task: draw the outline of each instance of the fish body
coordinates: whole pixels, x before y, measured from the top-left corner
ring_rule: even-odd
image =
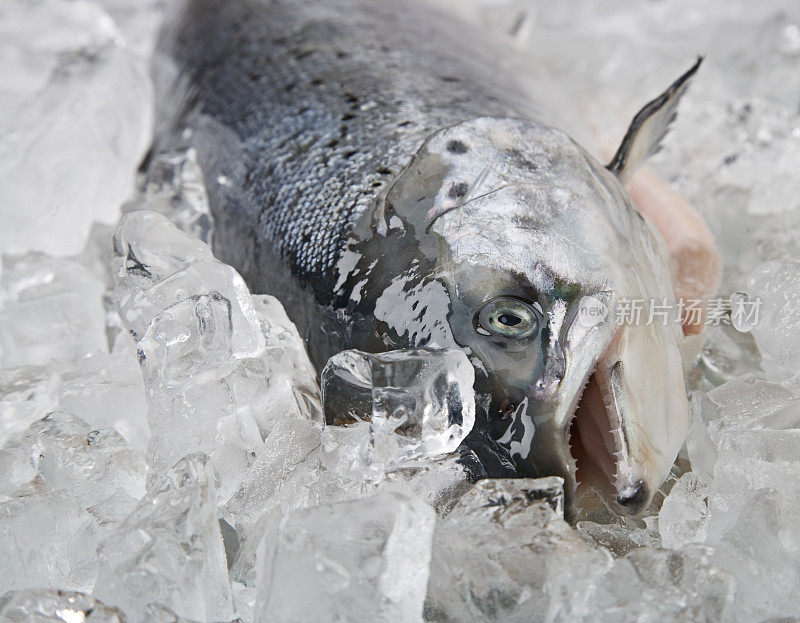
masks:
[[[476,367],[475,389],[484,406],[466,443],[478,458],[484,476],[559,475],[566,479],[568,506],[574,509],[577,482],[595,488],[612,509],[631,514],[644,508],[670,467],[689,427],[680,356],[681,324],[674,322],[618,326],[613,317],[630,300],[673,301],[668,261],[658,236],[632,205],[620,182],[629,160],[641,159],[658,139],[635,137],[662,131],[657,115],[671,110],[675,93],[644,117],[608,169],[553,125],[559,119],[557,102],[547,102],[547,80],[522,64],[512,49],[418,1],[193,0],[183,5],[164,30],[154,66],[159,104],[155,150],[194,147],[205,178],[215,226],[214,254],[239,270],[253,291],[277,295],[306,339],[312,361],[320,370],[330,356],[348,347],[373,352],[416,347],[462,348]]]

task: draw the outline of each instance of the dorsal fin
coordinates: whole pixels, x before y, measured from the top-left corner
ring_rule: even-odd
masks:
[[[661,142],[677,113],[677,105],[681,97],[688,87],[690,81],[702,63],[703,58],[699,56],[694,65],[669,86],[667,90],[644,106],[636,115],[630,125],[617,152],[607,166],[624,183],[628,181],[643,161],[658,151]]]

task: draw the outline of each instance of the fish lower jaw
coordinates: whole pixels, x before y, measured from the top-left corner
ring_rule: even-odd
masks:
[[[621,425],[612,406],[602,390],[595,371],[589,378],[571,420],[568,437],[569,453],[573,463],[571,472],[575,474],[573,499],[577,508],[575,512],[580,512],[594,493],[615,514],[634,516],[642,512],[649,503],[652,495],[641,467],[631,462]]]

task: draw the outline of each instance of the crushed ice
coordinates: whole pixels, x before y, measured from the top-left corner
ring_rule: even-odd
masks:
[[[578,0],[547,6],[509,0],[460,4],[461,14],[514,35],[517,46],[531,48],[563,77],[564,93],[594,125],[598,144],[613,142],[645,95],[656,92],[697,52],[708,53],[703,75],[682,108],[680,125],[653,165],[692,200],[713,229],[727,263],[722,293],[743,290],[762,299],[762,318],[751,334],[715,327],[691,377],[693,422],[685,450],[653,507],[641,521],[621,521],[599,511],[571,527],[564,522],[559,479],[469,482],[456,450],[475,418],[471,367],[459,351],[420,351],[372,356],[350,350],[333,358],[322,377],[322,391],[298,333],[276,298],[250,294],[236,271],[216,260],[207,245],[213,226],[193,152],[158,154],[119,218],[119,206],[134,190],[133,172],[149,143],[151,89],[146,70],[162,2],[10,0],[0,10],[0,187],[4,188],[0,215],[0,621],[302,621],[759,620],[800,616],[800,527],[798,523],[800,452],[800,219],[798,213],[800,150],[800,12],[792,2],[734,2],[700,8],[687,0],[635,4]]]

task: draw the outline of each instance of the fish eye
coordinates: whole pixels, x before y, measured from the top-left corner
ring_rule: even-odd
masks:
[[[540,313],[531,305],[519,299],[511,297],[498,297],[487,302],[476,314],[474,319],[475,329],[479,334],[488,336],[492,335],[517,340],[529,338],[537,334],[540,326]]]

